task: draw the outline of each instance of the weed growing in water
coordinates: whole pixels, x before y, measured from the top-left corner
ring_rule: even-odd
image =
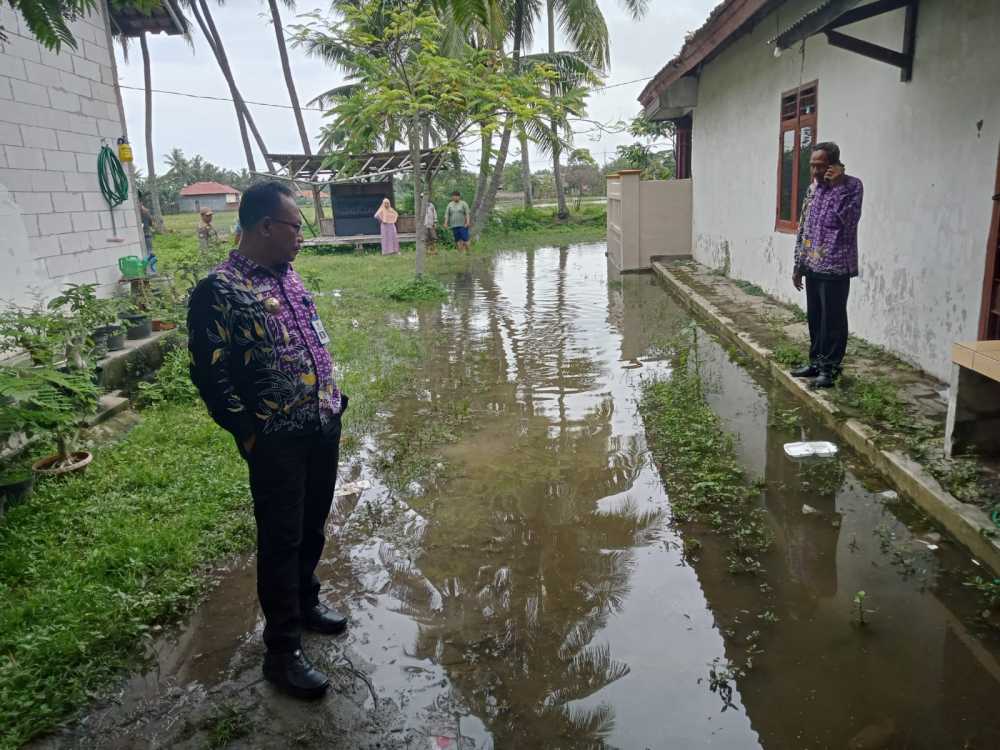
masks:
[[[653,457],[671,493],[671,504],[674,523],[700,522],[707,525],[730,541],[734,547],[727,557],[730,572],[758,574],[763,570],[758,557],[769,548],[773,539],[762,510],[752,502],[759,492],[743,471],[736,456],[732,437],[725,433],[718,418],[706,400],[701,379],[695,368],[688,366],[691,348],[682,344],[675,347],[676,360],[670,380],[652,381],[646,384],[640,404]]]
[[[801,417],[799,407],[786,410],[778,410],[771,413],[768,424],[772,427],[788,431],[794,430],[801,425]]]
[[[248,723],[240,710],[233,706],[227,705],[222,707],[221,711],[211,719],[207,734],[208,748],[213,750],[226,747],[236,740],[249,734],[250,730]]]
[[[859,626],[866,626],[867,622],[865,616],[866,611],[870,613],[873,610],[866,610],[864,606],[866,598],[866,591],[860,590],[855,593],[853,600],[857,617],[857,622]]]
[[[396,302],[435,302],[447,299],[448,294],[446,289],[440,282],[433,278],[425,275],[413,278],[387,287],[385,295]]]
[[[981,605],[990,610],[1000,607],[1000,578],[986,579],[979,576],[967,578],[963,583],[964,586],[973,590],[978,594]]]
[[[716,657],[709,665],[709,687],[712,693],[717,693],[722,700],[723,704],[722,712],[736,707],[732,700],[733,694],[733,683],[738,679],[745,676],[746,672],[741,668],[732,662]]]

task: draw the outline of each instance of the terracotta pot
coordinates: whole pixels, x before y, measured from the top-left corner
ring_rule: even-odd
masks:
[[[166,331],[175,329],[177,326],[177,324],[173,322],[158,320],[154,319],[152,322],[152,331]]]
[[[60,461],[61,456],[55,454],[39,460],[32,465],[33,470],[40,475],[45,476],[58,476],[83,470],[93,461],[93,455],[87,451],[78,451],[70,454],[71,463],[53,468],[52,467]]]

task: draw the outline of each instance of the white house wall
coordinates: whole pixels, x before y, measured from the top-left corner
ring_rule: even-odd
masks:
[[[111,232],[111,217],[98,185],[97,159],[103,137],[113,146],[125,130],[124,117],[114,85],[116,75],[108,31],[100,11],[70,25],[79,45],[56,54],[37,44],[18,13],[0,2],[0,18],[9,42],[0,45],[0,221],[0,301],[30,304],[35,295],[50,296],[68,282],[101,284],[109,291],[119,277],[117,258],[126,255],[142,255],[133,188],[127,202],[115,209],[116,233]],[[113,235],[125,240],[119,243],[108,241]]]
[[[976,338],[1000,134],[1000,2],[989,0],[923,0],[920,6],[913,81],[901,84],[898,69],[827,45],[824,36],[808,39],[803,58],[798,47],[776,59],[766,42],[779,28],[816,4],[814,0],[789,3],[703,68],[693,129],[693,250],[696,260],[755,283],[783,300],[805,305],[791,283],[794,236],[774,231],[781,93],[818,79],[818,139],[838,142],[848,172],[863,179],[866,199],[859,233],[860,277],[852,285],[849,310],[852,332],[894,351],[943,379],[949,375],[951,343]],[[842,29],[846,32],[898,50],[902,46],[902,11]]]

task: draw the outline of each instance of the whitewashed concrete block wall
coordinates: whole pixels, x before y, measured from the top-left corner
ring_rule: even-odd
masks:
[[[58,54],[49,51],[36,42],[18,13],[0,4],[0,21],[9,40],[0,45],[0,300],[30,305],[34,293],[48,298],[66,283],[100,283],[106,293],[112,290],[118,279],[117,258],[126,255],[142,255],[133,182],[127,202],[115,209],[116,233],[111,231],[111,216],[98,185],[97,160],[103,138],[115,149],[118,138],[126,133],[124,115],[115,82],[117,74],[110,35],[103,9],[71,25],[78,49],[65,48]],[[110,242],[113,235],[125,241]]]

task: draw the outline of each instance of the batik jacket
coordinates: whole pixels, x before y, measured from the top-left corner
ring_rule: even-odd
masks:
[[[235,252],[196,286],[189,302],[188,322],[191,377],[214,420],[242,442],[251,436],[294,436],[332,429],[342,409],[343,398],[334,380],[332,360],[320,337],[325,335],[312,297],[291,265],[268,269]]]

